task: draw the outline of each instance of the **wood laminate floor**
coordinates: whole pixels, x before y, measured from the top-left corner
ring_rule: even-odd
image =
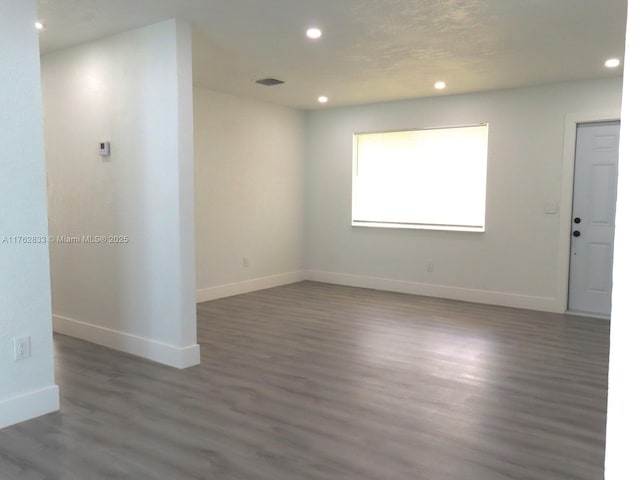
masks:
[[[56,379],[61,388],[62,411],[0,431],[0,480],[79,479],[185,480],[189,479],[298,480],[332,479],[375,480],[603,480],[609,327],[601,320],[487,306],[307,282],[200,304],[198,310],[202,365],[182,372],[64,336],[56,336]]]

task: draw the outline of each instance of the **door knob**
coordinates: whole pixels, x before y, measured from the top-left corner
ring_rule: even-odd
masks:
[[[579,224],[581,223],[581,219],[580,217],[576,217],[575,219],[574,217],[574,223]]]
[[[575,237],[579,237],[581,236],[581,232],[576,230],[577,231],[573,231],[573,236]]]

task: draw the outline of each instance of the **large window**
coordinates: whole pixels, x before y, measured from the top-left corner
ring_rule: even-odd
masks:
[[[354,147],[352,206],[352,226],[433,229],[483,232],[485,228],[486,181],[487,173],[488,125],[466,126],[392,132],[354,134]]]

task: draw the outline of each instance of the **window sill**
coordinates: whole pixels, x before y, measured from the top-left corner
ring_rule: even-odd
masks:
[[[403,223],[397,222],[374,222],[360,221],[352,220],[352,227],[378,228],[397,229],[426,230],[453,231],[458,232],[485,233],[485,226],[472,226],[450,225],[426,224]]]

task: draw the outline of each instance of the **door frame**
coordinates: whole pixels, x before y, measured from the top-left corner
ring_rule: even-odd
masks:
[[[569,284],[570,278],[571,240],[573,201],[577,130],[578,124],[621,121],[621,111],[590,112],[577,114],[566,114],[565,121],[564,150],[562,168],[559,216],[557,286],[557,311],[565,314],[568,310]]]

